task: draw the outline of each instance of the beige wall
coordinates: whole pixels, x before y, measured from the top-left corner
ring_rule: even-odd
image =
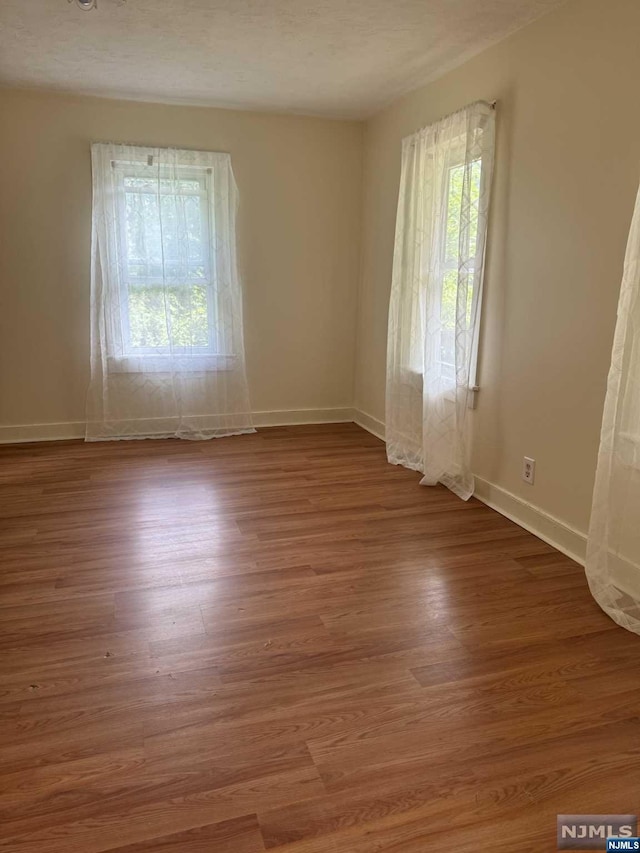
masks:
[[[587,528],[605,388],[626,239],[640,172],[640,110],[638,106],[640,9],[639,0],[573,0],[436,82],[405,97],[369,122],[365,133],[363,244],[359,305],[356,406],[383,421],[384,412],[386,327],[402,137],[475,99],[499,100],[497,159],[487,263],[478,403],[474,418],[474,469],[476,474],[583,531]],[[534,487],[522,483],[519,472],[524,454],[538,460]]]
[[[230,151],[240,194],[240,261],[245,287],[245,334],[252,405],[258,411],[351,406],[353,391],[354,336],[359,250],[362,127],[360,123],[71,97],[13,90],[0,91],[0,425],[82,421],[89,366],[89,285],[91,209],[90,141],[98,140]]]

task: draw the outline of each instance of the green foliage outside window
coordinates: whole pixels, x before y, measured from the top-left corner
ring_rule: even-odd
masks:
[[[468,272],[461,272],[453,268],[446,270],[443,277],[441,311],[441,322],[444,329],[455,329],[456,306],[459,285],[467,285],[467,319],[470,323],[472,301],[473,261],[476,252],[481,170],[481,164],[479,160],[472,163],[468,171],[470,203],[468,230],[468,249],[465,249],[465,255],[471,262]],[[461,232],[463,186],[465,170],[463,164],[449,169],[449,179],[446,232],[445,237],[445,263],[457,263]]]
[[[191,285],[132,287],[128,290],[129,308],[130,342],[132,347],[168,347],[170,343],[175,347],[206,347],[209,342],[209,320],[207,298],[207,286],[203,284]]]
[[[466,301],[466,326],[470,327],[473,298],[473,266],[476,252],[481,171],[481,161],[473,161],[467,171],[467,179],[469,183],[469,222],[463,226],[462,219],[465,166],[461,164],[449,170],[447,194],[447,214],[444,244],[444,268],[442,280],[440,315],[441,328],[440,355],[442,364],[452,366],[455,362],[455,337],[457,306],[459,295]],[[465,269],[458,269],[460,251],[468,261]],[[466,289],[466,294],[458,294],[461,288]],[[461,236],[464,241],[467,245],[460,246]]]

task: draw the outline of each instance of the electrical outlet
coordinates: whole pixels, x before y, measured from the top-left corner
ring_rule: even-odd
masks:
[[[524,456],[523,460],[522,471],[522,479],[529,484],[533,485],[535,477],[535,460],[532,458]]]

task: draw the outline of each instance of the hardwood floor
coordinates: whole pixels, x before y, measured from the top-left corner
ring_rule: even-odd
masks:
[[[579,566],[474,499],[465,504],[443,488],[419,488],[417,474],[387,464],[382,443],[352,424],[270,429],[255,435],[205,442],[154,441],[94,444],[69,443],[0,447],[0,597],[1,849],[18,853],[253,853],[269,849],[298,853],[422,853],[428,851],[545,853],[554,850],[556,813],[636,813],[640,807],[640,638],[617,628],[592,601]]]

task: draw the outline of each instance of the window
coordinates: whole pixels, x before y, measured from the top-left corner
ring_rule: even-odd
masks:
[[[389,312],[389,332],[387,354],[386,434],[388,460],[424,472],[423,484],[443,483],[466,500],[473,492],[473,476],[470,470],[467,413],[476,385],[476,368],[483,280],[483,272],[495,134],[495,113],[490,105],[478,101],[403,139],[402,159]]]
[[[192,167],[174,169],[115,162],[117,202],[117,226],[120,262],[119,275],[121,293],[119,319],[121,325],[122,357],[172,354],[216,354],[214,282],[215,272],[211,249],[215,231],[213,196],[213,177],[211,169]]]
[[[465,332],[470,330],[474,307],[474,299],[478,297],[474,287],[476,262],[478,227],[478,214],[481,174],[481,161],[477,158],[467,168],[461,163],[450,167],[447,172],[445,226],[442,233],[440,260],[441,299],[440,304],[440,348],[439,359],[443,376],[453,382],[455,378],[455,339],[458,300],[462,300]],[[468,207],[468,219],[462,220],[463,194],[468,194],[470,203]],[[470,384],[475,385],[475,353],[473,353],[474,369]],[[465,259],[460,267],[458,262],[461,257]],[[466,170],[468,186],[464,186]]]
[[[122,203],[120,226],[124,260],[122,284],[126,291],[123,303],[127,308],[127,350],[139,352],[146,350],[157,351],[169,348],[169,325],[174,329],[173,346],[212,348],[211,260],[209,254],[209,177],[206,173],[184,174],[174,179],[151,180],[138,172],[123,170],[121,183]]]
[[[428,274],[423,272],[415,322],[418,327],[428,321],[435,350],[431,361],[432,367],[437,367],[444,386],[455,386],[455,357],[456,333],[462,331],[468,334],[471,330],[478,296],[476,281],[476,259],[478,247],[478,229],[482,171],[482,161],[476,158],[467,165],[459,161],[445,169],[443,184],[442,218],[433,265],[433,276],[436,283],[435,291],[427,291]],[[425,332],[419,328],[413,339],[410,354],[410,371],[421,377],[424,371],[424,350]],[[474,387],[478,340],[476,334],[470,342],[472,348],[470,386]]]
[[[253,430],[244,353],[242,289],[236,261],[236,218],[238,195],[229,153],[105,143],[92,144],[91,349],[91,379],[87,400],[87,439],[92,440],[154,436],[208,438]]]

